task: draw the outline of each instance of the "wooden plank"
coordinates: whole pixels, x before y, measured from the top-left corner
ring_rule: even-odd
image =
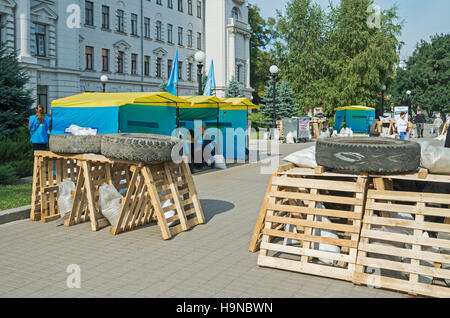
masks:
[[[315,208],[312,207],[294,206],[268,203],[267,209],[278,211],[294,213],[315,215],[331,217],[345,218],[350,219],[362,219],[362,213],[351,212],[342,210],[338,210]],[[313,202],[315,206],[315,201],[310,201]]]
[[[184,178],[185,179],[189,189],[190,195],[192,199],[194,207],[196,211],[196,215],[200,224],[201,224],[205,223],[205,219],[204,215],[198,196],[192,177],[188,164],[184,162],[179,165],[181,166]]]
[[[98,226],[96,218],[96,211],[94,203],[94,191],[90,174],[91,172],[91,165],[89,162],[83,161],[81,163],[82,167],[85,185],[86,191],[86,195],[88,203],[89,214],[90,218],[91,228],[92,231],[97,231]]]
[[[320,202],[335,203],[349,205],[363,205],[363,200],[352,197],[344,197],[340,196],[326,195],[306,193],[295,192],[283,191],[274,191],[267,194],[274,197],[298,200],[306,201],[304,200]]]
[[[324,180],[316,179],[292,178],[285,178],[277,176],[274,176],[272,180],[272,185],[282,186],[302,188],[308,188],[326,190],[332,190],[346,192],[359,192],[363,189],[354,182]]]
[[[39,191],[39,176],[40,178],[39,171],[40,167],[39,162],[39,158],[36,154],[34,157],[33,170],[33,177],[32,190],[31,203],[30,220],[33,221],[39,221],[41,213],[38,210],[39,201],[40,197],[38,193]]]
[[[284,217],[272,216],[267,216],[266,221],[270,222],[286,224],[290,224],[298,226],[308,227],[328,230],[332,230],[344,232],[359,233],[360,230],[359,226],[342,224],[336,223],[328,223],[324,222],[312,221],[301,219]]]
[[[182,230],[185,231],[188,229],[187,219],[185,213],[184,208],[184,204],[182,205],[180,197],[178,190],[178,188],[175,184],[172,175],[172,170],[167,163],[164,163],[164,170],[166,174],[170,187],[173,199],[177,214],[179,218]]]

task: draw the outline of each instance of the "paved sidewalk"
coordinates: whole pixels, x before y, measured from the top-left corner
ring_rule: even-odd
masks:
[[[0,225],[0,292],[2,297],[300,297],[405,297],[403,294],[353,285],[347,282],[278,270],[258,267],[256,263],[258,254],[249,253],[247,249],[251,235],[270,176],[259,174],[261,163],[241,166],[227,170],[199,175],[194,177],[207,222],[179,235],[168,241],[162,241],[157,226],[149,226],[115,236],[110,235],[109,227],[93,233],[87,223],[70,227],[56,227],[54,223],[31,222],[27,220]],[[71,263],[81,267],[81,289],[67,289],[66,282],[69,275],[66,270]],[[286,154],[313,144],[281,145],[281,153]]]

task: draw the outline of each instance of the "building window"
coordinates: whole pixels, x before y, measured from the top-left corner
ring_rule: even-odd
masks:
[[[124,73],[124,52],[122,51],[118,51],[117,54],[117,73]]]
[[[158,41],[162,41],[162,25],[161,21],[157,21],[156,24],[156,37]]]
[[[168,5],[167,3],[168,8],[173,8],[173,0],[168,0]]]
[[[199,31],[197,34],[197,49],[201,50],[202,48],[202,35]]]
[[[197,17],[200,18],[202,17],[202,3],[201,1],[197,1]]]
[[[173,26],[172,24],[168,24],[167,27],[167,39],[168,43],[173,43]]]
[[[178,27],[178,45],[183,46],[183,29],[182,27]]]
[[[102,49],[102,71],[105,72],[109,72],[109,50],[107,49]]]
[[[193,7],[192,0],[188,0],[188,13],[189,15],[193,15]]]
[[[117,31],[120,32],[124,32],[124,11],[122,10],[117,10]]]
[[[178,64],[178,79],[181,80],[182,80],[182,66],[183,62],[179,61]]]
[[[85,1],[85,24],[88,25],[93,26],[94,22],[93,14],[94,6],[93,2],[89,1]]]
[[[44,108],[44,110],[47,114],[48,108],[48,86],[45,86],[37,85],[37,100],[38,104],[43,106]]]
[[[134,35],[138,35],[137,29],[138,27],[138,16],[135,14],[131,14],[131,34]]]
[[[162,5],[162,0],[156,0],[156,4],[161,5]]]
[[[150,74],[150,58],[149,56],[145,56],[144,59],[144,74],[145,76],[149,76]]]
[[[241,67],[241,65],[237,65],[236,70],[236,80],[241,83],[242,65]]]
[[[193,32],[192,30],[188,30],[188,47],[191,48],[193,47]]]
[[[187,77],[189,81],[192,81],[192,77],[193,65],[192,63],[188,63],[187,73]]]
[[[39,56],[45,57],[46,55],[46,27],[45,25],[35,24],[35,35],[36,55]]]
[[[148,18],[144,18],[144,32],[145,38],[150,38],[150,33],[151,35],[150,28],[150,19]]]
[[[232,18],[236,20],[239,20],[239,12],[238,8],[234,7],[233,8],[231,14]]]
[[[178,10],[179,12],[183,12],[183,0],[178,0]]]
[[[173,60],[169,59],[168,58],[167,69],[167,77],[170,77],[172,70],[173,64]]]
[[[157,78],[161,78],[162,76],[162,58],[157,57],[159,58],[157,58],[156,69],[156,76]]]
[[[89,46],[86,46],[85,49],[86,64],[85,67],[86,70],[93,70],[93,47]]]
[[[137,75],[137,61],[138,55],[136,54],[131,54],[131,74],[133,75]]]
[[[109,7],[107,6],[102,6],[102,28],[104,29],[108,29],[110,28],[109,15]]]

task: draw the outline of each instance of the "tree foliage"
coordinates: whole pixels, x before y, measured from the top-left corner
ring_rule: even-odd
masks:
[[[280,120],[284,118],[290,118],[297,115],[298,110],[295,102],[294,93],[290,86],[288,82],[284,81],[283,82],[275,84],[276,93],[275,100],[275,112],[276,120]],[[274,102],[273,89],[274,80],[272,77],[268,82],[265,91],[265,95],[262,99],[261,108],[260,113],[267,118],[271,118],[269,119],[272,120],[273,114],[273,100]]]
[[[439,34],[431,37],[431,42],[421,41],[417,46],[413,54],[406,63],[406,69],[397,68],[397,75],[391,92],[393,103],[397,105],[405,105],[410,102],[407,99],[406,91],[411,90],[412,108],[416,111],[418,107],[427,111],[428,115],[431,116],[433,112],[450,113],[450,87],[449,83],[450,77],[450,34]]]
[[[7,51],[3,43],[0,40],[0,136],[13,136],[17,128],[26,125],[29,116],[31,112],[30,108],[33,102],[30,91],[24,88],[28,81],[28,77],[26,73],[19,64],[14,52]]]
[[[231,81],[229,83],[227,88],[225,97],[227,98],[240,97],[244,97],[244,95],[242,95],[241,90],[239,84],[239,82],[233,77]]]
[[[381,85],[387,82],[393,74],[394,65],[399,61],[397,50],[400,44],[397,38],[401,29],[398,19],[396,7],[380,11],[380,28],[371,26],[367,23],[372,13],[368,8],[374,4],[374,0],[343,0],[334,8],[331,3],[327,12],[312,0],[289,0],[284,15],[278,12],[276,28],[275,56],[281,70],[281,75],[290,82],[297,102],[302,113],[319,106],[323,107],[326,114],[331,115],[337,106],[352,105],[371,105],[376,104]]]

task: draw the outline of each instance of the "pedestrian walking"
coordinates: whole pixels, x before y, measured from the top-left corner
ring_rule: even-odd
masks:
[[[48,142],[48,135],[50,131],[51,133],[52,127],[51,118],[45,114],[44,109],[42,105],[38,105],[35,109],[35,115],[30,116],[29,118],[30,142],[32,143],[34,151],[39,150],[46,150]]]
[[[415,117],[416,128],[417,134],[417,138],[424,138],[423,134],[424,130],[424,125],[426,121],[426,119],[421,110],[418,110],[418,112],[416,116]]]
[[[395,125],[396,125],[397,132],[400,136],[401,141],[402,140],[405,140],[406,133],[408,128],[408,122],[406,119],[406,114],[405,112],[401,112],[400,116],[397,120]]]
[[[439,136],[441,131],[441,127],[443,124],[443,122],[441,118],[440,119],[440,114],[436,114],[436,118],[433,124],[434,133],[438,135],[436,136]]]

